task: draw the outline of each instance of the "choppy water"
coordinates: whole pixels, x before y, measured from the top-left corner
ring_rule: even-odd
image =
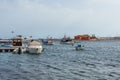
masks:
[[[44,46],[45,48],[44,52],[42,54],[38,55],[23,54],[19,55],[20,54],[4,53],[0,53],[0,80],[120,80],[120,41],[92,41],[86,42],[88,41],[84,41],[80,43],[85,45],[84,50],[80,51],[75,51],[73,46],[69,45],[65,45],[57,43],[55,45],[51,46]]]

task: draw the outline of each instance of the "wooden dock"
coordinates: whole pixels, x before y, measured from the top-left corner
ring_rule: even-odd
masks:
[[[4,53],[9,52],[13,52],[14,50],[14,48],[0,48],[0,52],[6,52]]]

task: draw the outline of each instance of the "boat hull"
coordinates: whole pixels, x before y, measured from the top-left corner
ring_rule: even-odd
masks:
[[[78,45],[74,48],[78,51],[79,50],[83,50],[83,46],[79,45]]]
[[[59,42],[62,44],[70,44],[71,45],[75,43],[73,41],[69,41],[67,42]]]
[[[42,52],[43,50],[42,46],[29,46],[28,49],[28,53],[37,54],[43,53]]]

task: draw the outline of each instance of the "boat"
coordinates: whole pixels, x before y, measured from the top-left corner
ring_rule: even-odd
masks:
[[[43,39],[42,42],[44,45],[53,45],[53,40],[51,39]]]
[[[13,51],[13,53],[22,54],[22,53],[26,53],[27,51],[25,47],[18,47],[20,48],[15,48]]]
[[[65,38],[67,37],[65,37],[61,39],[60,43],[63,44],[69,44],[74,45],[74,41],[69,37]]]
[[[23,39],[20,37],[16,37],[12,39],[12,48],[14,49],[13,52],[14,53],[19,53],[17,54],[26,53],[26,48],[27,46],[23,44]]]
[[[14,49],[13,53],[19,53],[17,54],[26,53],[31,53],[38,54],[42,52],[43,50],[41,43],[37,41],[32,40],[29,42],[27,43],[29,44],[24,44],[23,41],[24,40],[20,37],[15,37],[17,38],[13,38],[13,44],[12,48]]]
[[[36,41],[31,41],[28,46],[27,49],[28,54],[29,53],[36,54],[40,54],[43,50],[43,48],[40,42]]]
[[[80,45],[75,46],[75,48],[78,52],[78,50],[83,50],[83,47],[85,46],[83,46],[79,44]]]

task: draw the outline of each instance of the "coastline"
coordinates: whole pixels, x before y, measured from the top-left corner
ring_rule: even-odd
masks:
[[[86,40],[85,41],[93,41],[106,40],[120,40],[120,37],[100,37],[96,39]],[[0,39],[0,43],[11,43],[12,41],[12,39]],[[53,38],[55,39],[51,39],[55,41],[60,41],[61,39]],[[32,40],[37,40],[38,41],[46,38],[37,38],[39,39],[34,39]],[[28,41],[32,39],[25,40],[27,39],[23,39],[23,41]],[[76,41],[83,41],[85,40],[74,40]],[[71,39],[73,40],[75,39]]]

